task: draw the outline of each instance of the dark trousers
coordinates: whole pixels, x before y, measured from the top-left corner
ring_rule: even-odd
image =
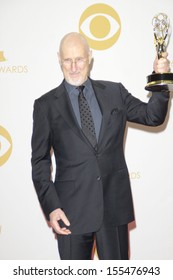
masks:
[[[91,260],[92,256],[94,240],[96,241],[96,245],[97,249],[98,257],[101,260],[128,260],[128,226],[126,225],[115,227],[106,227],[102,226],[97,232],[77,235],[72,234],[67,236],[61,235],[58,236],[58,245],[60,257],[63,260]]]

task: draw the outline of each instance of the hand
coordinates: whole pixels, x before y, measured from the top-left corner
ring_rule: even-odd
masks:
[[[58,222],[60,220],[64,221],[63,222],[66,226],[70,226],[70,223],[65,214],[60,208],[57,209],[51,212],[49,216],[50,218],[50,224],[52,228],[53,228],[55,232],[59,234],[66,235],[71,234],[71,231],[65,227],[61,228]]]
[[[156,56],[156,58],[154,62],[153,66],[155,73],[165,73],[170,72],[170,62],[167,58],[168,54],[169,53],[165,52],[161,54],[163,55],[162,56],[159,60]]]

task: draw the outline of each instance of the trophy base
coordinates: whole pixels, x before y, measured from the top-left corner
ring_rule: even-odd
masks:
[[[148,76],[147,77],[147,84],[145,88],[147,91],[156,92],[164,92],[173,91],[173,73],[155,73]]]

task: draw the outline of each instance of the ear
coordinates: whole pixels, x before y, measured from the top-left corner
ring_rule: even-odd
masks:
[[[57,53],[58,59],[60,66],[62,65],[61,60],[60,53],[59,52]]]
[[[89,65],[91,63],[92,59],[92,50],[89,50]]]

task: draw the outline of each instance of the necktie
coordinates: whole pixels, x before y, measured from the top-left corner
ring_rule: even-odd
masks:
[[[89,105],[85,97],[83,92],[84,88],[84,86],[79,86],[77,88],[79,92],[78,98],[79,108],[80,113],[82,130],[87,138],[95,149],[97,149],[97,142],[95,130],[94,124],[90,109]]]

